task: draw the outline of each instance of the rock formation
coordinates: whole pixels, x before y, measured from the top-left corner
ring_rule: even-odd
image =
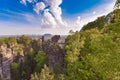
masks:
[[[13,62],[15,58],[13,57],[15,57],[15,53],[17,53],[19,52],[16,52],[16,48],[15,47],[13,48],[14,47],[7,48],[9,47],[5,44],[2,44],[0,47],[0,56],[1,54],[0,59],[0,79],[5,80],[10,80],[11,79],[10,76],[11,78],[10,71],[10,66]],[[24,54],[22,52],[21,50],[21,54]]]
[[[60,72],[60,74],[63,70],[64,64],[64,57],[65,53],[63,47],[62,49],[61,44],[64,45],[60,40],[60,35],[56,35],[52,37],[50,41],[46,46],[45,50],[44,50],[48,57],[48,65],[51,70],[58,68]]]

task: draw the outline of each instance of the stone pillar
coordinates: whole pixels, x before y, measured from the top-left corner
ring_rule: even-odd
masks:
[[[44,42],[44,36],[42,36],[42,42]]]

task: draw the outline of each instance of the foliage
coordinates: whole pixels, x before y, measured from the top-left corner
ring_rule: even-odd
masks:
[[[46,54],[42,51],[39,51],[37,55],[35,56],[34,60],[36,61],[37,67],[37,71],[40,71],[43,66],[43,65],[47,63],[47,58]]]
[[[15,63],[12,63],[11,66],[11,74],[12,72],[11,76],[12,80],[19,80],[20,76],[19,75],[19,69],[18,71],[19,67],[19,64]]]
[[[117,9],[115,10],[106,16],[100,17],[96,20],[85,25],[80,32],[75,32],[68,36],[66,40],[65,51],[66,49],[66,54],[65,58],[66,62],[65,74],[65,79],[70,80],[113,80],[117,78],[119,80],[120,78],[119,71],[120,73],[120,63],[119,65],[120,59],[119,60],[120,54],[120,9]],[[116,1],[117,5],[119,5],[119,0]]]
[[[38,73],[35,73],[31,75],[31,80],[54,80],[54,75],[45,64],[44,67],[41,72],[41,73],[36,74]]]
[[[67,80],[103,80],[113,80],[117,78],[120,79],[120,76],[118,75],[120,70],[120,63],[119,65],[120,59],[119,60],[120,54],[120,28],[119,24],[120,24],[118,21],[113,22],[115,23],[111,23],[104,26],[103,27],[102,29],[96,28],[91,28],[91,29],[79,32],[74,33],[76,34],[71,35],[70,34],[66,40],[66,45],[65,50],[66,48],[66,61],[67,63],[65,71],[66,73],[65,75]],[[118,13],[114,15],[116,16]]]
[[[29,45],[32,41],[32,38],[24,35],[22,35],[19,40],[18,42],[24,44],[25,46]]]
[[[105,24],[106,20],[105,16],[101,16],[103,17],[98,17],[97,20],[94,21],[89,23],[88,24],[83,26],[82,30],[88,30],[94,28],[102,29]]]

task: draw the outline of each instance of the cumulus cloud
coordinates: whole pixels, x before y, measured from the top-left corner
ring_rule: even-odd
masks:
[[[26,0],[22,0],[19,2],[25,5],[27,4]]]
[[[55,28],[57,23],[56,22],[52,15],[49,13],[49,9],[46,9],[44,12],[42,21],[42,25],[45,27]]]
[[[60,6],[59,6],[62,2],[62,0],[44,0],[45,4],[48,6],[50,6],[50,11],[56,20],[58,24],[62,25],[66,25],[64,21],[62,19],[61,14],[62,16],[62,11]]]
[[[41,2],[40,2],[36,0],[21,0],[22,4],[26,4],[27,2],[32,3],[36,3],[34,4],[33,5],[33,10],[38,14],[43,15],[42,20],[41,18],[41,23],[44,28],[44,26],[52,28],[63,26],[67,26],[67,23],[64,21],[63,20],[61,14],[62,16],[62,10],[60,6],[60,5],[62,2],[62,0],[44,0]],[[42,14],[41,12],[42,10]]]
[[[58,7],[62,2],[62,0],[45,0],[43,1],[47,4],[45,5],[52,6]]]
[[[66,26],[68,24],[64,21],[63,21],[61,16],[62,14],[62,10],[60,6],[60,5],[62,2],[62,0],[44,0],[44,4],[45,2],[46,6],[50,6],[49,9],[51,15],[52,13],[52,16],[55,20],[58,25],[62,26]]]
[[[43,10],[44,10],[45,6],[46,7],[44,3],[43,2],[39,2],[35,5],[34,10],[38,15],[40,11]]]

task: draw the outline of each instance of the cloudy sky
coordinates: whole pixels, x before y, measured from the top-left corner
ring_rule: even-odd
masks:
[[[113,10],[113,7],[116,1],[117,0],[0,0],[0,35],[13,35],[32,34],[43,34],[47,33],[56,34],[60,34],[64,35],[68,34],[69,30],[75,30],[73,31],[79,30],[83,27],[82,26],[94,20],[98,17],[107,14]]]

